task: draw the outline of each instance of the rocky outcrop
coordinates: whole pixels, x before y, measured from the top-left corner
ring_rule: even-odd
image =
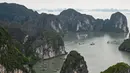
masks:
[[[38,26],[35,26],[41,29],[48,30],[51,29],[49,30],[53,30],[57,32],[62,32],[63,29],[61,24],[60,21],[57,16],[51,14],[47,14],[43,13],[44,14],[40,14],[39,18],[38,16],[37,22]],[[43,31],[44,30],[42,30],[42,31]]]
[[[27,8],[25,6],[13,3],[0,3],[0,20],[1,22],[5,22],[8,24],[2,25],[0,24],[1,26],[5,26],[9,28],[11,27],[12,28],[19,28],[26,33],[32,36],[37,35],[37,33],[42,32],[42,31],[47,29],[48,30],[53,30],[57,32],[62,32],[63,28],[62,30],[62,26],[57,16],[51,14],[41,13],[43,14],[38,14],[37,12]]]
[[[112,14],[110,20],[106,20],[104,24],[102,29],[103,31],[112,32],[129,32],[128,27],[127,20],[126,16],[119,12],[115,12],[117,13]]]
[[[38,53],[40,58],[46,59],[51,58],[57,56],[66,54],[64,43],[64,42],[61,35],[53,31],[45,31],[43,35],[38,36],[34,42],[32,44],[33,48],[35,48],[37,53]]]
[[[117,64],[110,67],[106,70],[100,73],[130,73],[130,66],[128,64],[121,62],[122,63],[117,63]]]
[[[124,41],[119,47],[119,50],[123,51],[130,52],[130,39],[127,39],[125,40]]]
[[[74,51],[71,51],[68,55],[64,63],[60,72],[61,73],[88,73],[86,62],[84,60],[83,56],[81,56],[78,52]]]
[[[63,11],[59,14],[61,15],[58,15],[59,19],[63,26],[64,30],[71,31],[75,31],[73,32],[78,31],[92,31],[93,29],[93,23],[95,20],[92,16],[84,14],[82,14],[73,9],[68,9]]]
[[[124,32],[128,32],[127,21],[127,20],[126,16],[119,12],[117,12],[113,14],[112,15],[110,19],[110,23],[114,25],[111,26],[115,27],[115,28],[120,30]]]
[[[38,34],[35,36],[31,36],[27,34],[26,34],[19,29],[17,28],[9,28],[8,30],[10,35],[11,35],[13,39],[13,43],[15,44],[17,48],[19,48],[20,51],[24,54],[28,56],[31,55],[28,53],[33,53],[37,54],[38,57],[42,59],[46,59],[62,55],[66,54],[64,43],[63,38],[62,40],[62,36],[61,34],[54,31],[48,31],[50,30],[44,31],[43,32]]]
[[[44,59],[46,59],[62,55],[66,54],[64,43],[64,42],[61,35],[53,31],[44,31],[44,33],[42,34],[40,34],[36,36],[26,36],[24,40],[26,40],[23,44],[24,48],[22,49],[26,49],[24,50],[29,51],[30,49],[30,53],[32,50],[32,52],[36,52],[39,58]],[[24,54],[24,51],[23,52]]]

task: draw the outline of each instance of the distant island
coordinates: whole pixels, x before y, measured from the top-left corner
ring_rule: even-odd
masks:
[[[109,8],[99,9],[84,9],[76,8],[75,10],[79,12],[89,12],[87,11],[92,12],[94,11],[95,12],[130,12],[130,9],[116,9],[112,8],[108,9]],[[61,11],[68,9],[66,8],[57,8],[53,9],[41,8],[43,9],[41,9],[36,10],[35,8],[35,12],[36,11],[39,13],[47,12],[48,13],[53,13],[51,14],[55,13],[58,13],[63,12]]]
[[[27,8],[25,6],[12,3],[0,3],[0,22],[5,24],[1,25],[2,26],[10,28],[18,28],[20,29],[29,35],[35,35],[39,32],[43,31],[44,30],[52,30],[57,32],[61,32],[62,33],[71,31],[72,32],[106,32],[128,32],[128,25],[126,16],[120,12],[117,12],[112,14],[110,19],[96,19],[91,15],[82,14],[77,11],[73,9],[68,9],[64,10],[58,15],[49,14],[43,13],[40,14],[37,12]]]
[[[108,12],[120,12],[118,11],[126,12],[130,12],[130,10],[128,9],[116,9],[110,8],[112,9],[91,9],[88,11],[95,11]]]

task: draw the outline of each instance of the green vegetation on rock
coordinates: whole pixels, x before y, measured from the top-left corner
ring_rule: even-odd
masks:
[[[130,67],[128,64],[121,62],[122,63],[117,63],[117,64],[110,67],[106,70],[100,73],[129,73]]]
[[[88,73],[86,62],[84,60],[83,56],[82,56],[76,51],[71,51],[68,55],[64,63],[60,72],[61,73],[76,73],[74,72],[79,73]]]
[[[18,48],[16,48],[12,41],[11,37],[8,33],[7,30],[1,27],[0,28],[0,64],[5,67],[5,68],[7,72],[8,73],[8,72],[12,72],[16,69],[19,69],[27,73],[27,68],[26,70],[25,66],[28,62],[28,58],[27,58],[20,52]]]

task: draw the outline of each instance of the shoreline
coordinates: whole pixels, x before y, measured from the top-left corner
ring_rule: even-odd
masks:
[[[69,53],[64,53],[66,54],[63,54],[52,57],[45,59],[42,60],[44,61],[49,60],[55,58],[62,56],[64,56],[68,54]]]

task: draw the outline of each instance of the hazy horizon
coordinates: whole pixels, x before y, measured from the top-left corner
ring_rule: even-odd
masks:
[[[74,8],[81,9],[112,9],[110,8],[117,9],[130,9],[129,0],[70,0],[72,1],[68,0],[54,0],[56,1],[49,0],[32,0],[34,1],[30,0],[0,0],[0,3],[4,2],[11,3],[15,3],[23,5],[27,7],[28,8],[37,10],[46,8],[47,9],[65,8],[72,8],[76,9]]]

